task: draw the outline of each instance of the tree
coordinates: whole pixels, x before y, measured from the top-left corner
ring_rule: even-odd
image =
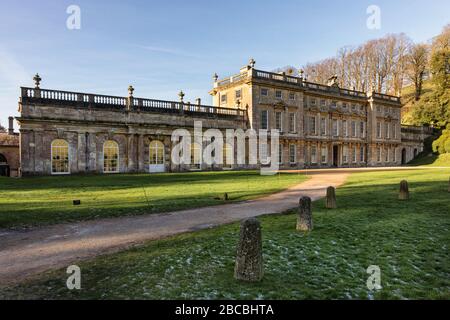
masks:
[[[441,136],[433,142],[432,146],[433,152],[435,152],[440,154],[445,153],[450,153],[450,125],[447,125],[447,128],[443,130]]]
[[[338,75],[338,80],[341,87],[353,88],[360,91],[367,91],[374,90],[378,92],[400,95],[404,81],[407,66],[406,59],[411,41],[405,34],[393,34],[380,39],[371,40],[357,47],[344,47],[338,50],[337,55],[333,57],[313,63],[309,63],[303,68],[309,80],[313,82],[326,83],[327,79],[332,75]]]
[[[433,83],[439,91],[442,94],[449,90],[450,82],[450,24],[445,27],[444,28],[443,32],[434,39],[432,44],[432,48],[430,66],[430,70],[432,74],[432,79]]]
[[[417,102],[420,98],[422,92],[423,78],[428,62],[428,52],[429,50],[427,44],[416,44],[411,46],[410,53],[407,59],[408,66],[407,70],[407,76],[412,82],[415,88],[415,99]]]
[[[6,128],[1,125],[1,122],[0,125],[0,133],[8,131],[6,129]]]

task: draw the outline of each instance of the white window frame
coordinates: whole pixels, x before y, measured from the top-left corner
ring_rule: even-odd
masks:
[[[332,124],[333,136],[338,137],[339,135],[339,120],[337,119],[332,119]]]
[[[220,104],[226,104],[227,102],[227,94],[225,93],[226,94],[222,94],[220,98]]]
[[[117,141],[111,140],[106,140],[103,144],[103,173],[120,173],[120,147]],[[117,170],[113,171],[105,171],[105,144],[110,141],[114,142],[117,147]]]
[[[327,121],[326,117],[320,117],[320,135],[323,136],[327,135]]]
[[[261,122],[261,129],[265,130],[268,129],[269,129],[269,114],[268,110],[261,110],[260,118]],[[263,120],[263,119],[263,115],[264,113],[266,118],[265,121],[265,126]]]
[[[321,149],[321,162],[322,164],[327,163],[328,153],[327,155],[328,151],[328,150],[327,146],[322,146]]]
[[[277,99],[281,99],[279,100],[283,99],[283,95],[282,90],[276,90],[275,93],[275,98]],[[278,95],[279,93],[279,97]]]
[[[342,162],[346,164],[348,163],[348,146],[346,145],[343,146],[342,155]]]
[[[70,149],[70,145],[67,140],[63,139],[54,139],[51,143],[51,174],[54,175],[70,175],[70,166],[71,162]],[[67,148],[68,166],[67,164],[68,171],[61,172],[57,172],[53,171],[53,160],[54,152],[53,148],[62,148],[60,147],[54,147],[53,144],[58,140],[66,142]]]
[[[295,144],[289,144],[289,160],[290,164],[295,164],[297,161],[297,145]],[[293,155],[293,159],[292,158]],[[292,153],[293,151],[293,154]]]
[[[296,131],[296,113],[292,112],[291,111],[288,115],[289,121],[289,132],[291,133],[295,133]]]
[[[275,129],[278,129],[281,133],[283,130],[283,113],[280,111],[276,111],[275,114]],[[277,118],[279,115],[279,119]]]
[[[317,148],[314,144],[312,147],[311,145],[311,163],[316,164],[317,164]]]

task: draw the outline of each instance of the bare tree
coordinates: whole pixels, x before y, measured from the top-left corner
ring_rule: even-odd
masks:
[[[397,34],[395,35],[389,35],[383,38],[369,41],[358,47],[344,47],[338,50],[336,57],[323,60],[316,63],[309,63],[304,67],[305,71],[308,76],[310,81],[325,83],[330,76],[336,74],[339,78],[339,85],[343,87],[353,88],[357,90],[366,91],[373,90],[379,92],[400,95],[402,88],[406,70],[406,59],[411,41],[403,34]]]
[[[414,85],[415,89],[415,101],[419,100],[422,92],[423,78],[427,65],[428,61],[429,47],[425,44],[416,44],[411,47],[410,53],[407,60],[408,62],[408,70],[407,75]]]

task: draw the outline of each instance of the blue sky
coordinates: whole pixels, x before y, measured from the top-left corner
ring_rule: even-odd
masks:
[[[181,88],[186,94],[186,102],[201,97],[206,105],[211,102],[208,92],[212,85],[212,73],[217,72],[220,77],[236,73],[253,56],[259,69],[270,70],[287,65],[298,66],[334,55],[339,47],[350,45],[357,45],[370,39],[381,37],[386,34],[404,32],[416,42],[426,41],[440,32],[443,26],[450,22],[450,0],[398,0],[394,1],[364,0],[309,1],[289,0],[234,0],[224,1],[168,0],[164,1],[60,0],[20,1],[0,0],[0,123],[6,125],[8,115],[17,115],[17,103],[20,93],[19,86],[33,86],[32,76],[37,72],[41,75],[43,88],[88,92],[126,96],[129,83],[135,87],[135,96],[171,100],[177,100],[177,93]],[[66,27],[67,7],[73,4],[81,8],[81,30],[70,30]],[[367,14],[366,10],[369,5],[378,5],[381,10],[381,30],[371,30],[366,27]]]

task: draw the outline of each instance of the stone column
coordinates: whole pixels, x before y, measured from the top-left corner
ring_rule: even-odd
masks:
[[[138,137],[137,145],[138,163],[138,171],[140,172],[144,172],[145,170],[144,150],[144,136],[141,134],[139,134]]]

